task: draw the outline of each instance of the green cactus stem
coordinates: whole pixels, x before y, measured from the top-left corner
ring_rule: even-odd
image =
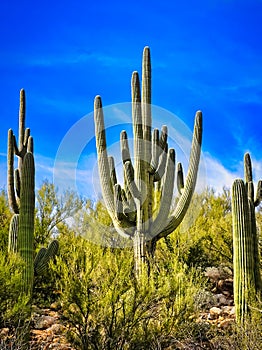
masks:
[[[8,159],[7,163],[8,173],[7,179],[8,187],[8,194],[9,204],[14,213],[19,214],[19,207],[20,185],[22,168],[23,160],[25,156],[26,152],[33,152],[33,139],[30,135],[30,129],[25,128],[25,93],[24,89],[21,89],[20,94],[19,120],[19,130],[18,145],[14,134],[11,128],[8,132]],[[18,168],[14,170],[14,156],[18,156]]]
[[[181,222],[185,215],[190,203],[195,188],[200,158],[202,138],[202,113],[198,111],[195,117],[195,123],[187,176],[184,182],[182,166],[178,164],[177,181],[180,197],[174,210],[171,209],[175,179],[175,151],[167,146],[168,132],[166,125],[162,127],[161,134],[158,129],[152,130],[151,91],[151,61],[149,48],[145,47],[143,55],[142,72],[142,87],[141,91],[138,72],[133,73],[131,82],[132,92],[132,114],[134,145],[133,162],[130,155],[126,130],[121,132],[121,150],[124,174],[124,183],[122,187],[117,183],[113,157],[108,157],[102,104],[101,97],[97,95],[94,102],[94,113],[98,166],[103,199],[116,229],[121,235],[132,239],[134,244],[135,268],[138,274],[141,266],[141,261],[145,261],[148,255],[153,255],[156,243],[160,238],[165,237],[175,230]],[[161,201],[156,204],[156,199]]]
[[[17,239],[18,235],[19,219],[19,214],[14,214],[12,217],[9,228],[9,233],[8,248],[8,252],[11,252],[16,253],[17,251]]]
[[[35,258],[34,263],[34,271],[36,275],[40,275],[42,273],[47,270],[48,264],[50,260],[56,256],[59,248],[59,244],[57,240],[53,240],[49,245],[48,248],[41,248]]]
[[[32,290],[34,273],[33,264],[34,249],[33,245],[34,241],[34,229],[35,207],[35,171],[34,158],[32,152],[27,152],[23,160],[22,171],[21,191],[20,204],[19,224],[18,237],[18,251],[25,262],[26,265],[24,271],[24,289],[26,293],[31,294]]]
[[[244,157],[244,174],[245,182],[240,179],[236,179],[232,186],[232,209],[233,231],[233,255],[234,277],[234,299],[236,310],[236,319],[238,323],[243,323],[247,316],[251,314],[252,305],[255,305],[256,301],[260,296],[262,289],[260,269],[257,230],[255,212],[255,206],[260,203],[259,194],[260,190],[258,190],[258,196],[254,198],[254,189],[252,173],[252,167],[250,155],[247,152]]]

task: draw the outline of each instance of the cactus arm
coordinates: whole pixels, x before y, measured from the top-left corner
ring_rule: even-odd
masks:
[[[164,151],[166,148],[168,134],[168,130],[166,125],[163,125],[161,129],[161,133],[159,143],[159,147]]]
[[[19,156],[18,161],[18,168],[21,173],[22,168],[23,158],[21,157],[24,157],[25,153],[25,151],[23,155],[22,153],[25,148],[24,146],[25,128],[25,116],[26,104],[25,93],[24,89],[21,89],[20,92],[20,96],[19,115],[19,128],[18,147],[18,151],[19,151],[17,155]]]
[[[190,155],[188,172],[186,177],[185,186],[182,195],[181,195],[174,211],[169,220],[168,224],[162,231],[158,236],[158,238],[164,237],[174,231],[182,221],[189,206],[195,187],[197,178],[198,168],[200,160],[202,139],[202,114],[199,110],[196,114],[195,121],[193,136],[192,145]]]
[[[172,201],[174,184],[175,174],[175,153],[174,149],[169,149],[167,162],[166,164],[166,168],[162,183],[161,196],[159,211],[157,215],[155,220],[153,221],[152,226],[150,233],[151,236],[154,237],[161,232],[162,228],[164,227],[168,217]]]
[[[13,211],[17,214],[19,213],[19,208],[15,193],[14,176],[14,138],[13,131],[9,128],[8,135],[8,158],[7,162],[8,174],[8,180],[7,178],[8,186],[8,196],[9,204]]]
[[[245,183],[248,183],[253,181],[252,171],[252,167],[251,158],[249,153],[245,153],[244,158],[244,179]]]
[[[114,158],[111,156],[109,157],[108,158],[109,167],[111,182],[111,186],[114,187],[117,182],[117,178],[116,174]]]
[[[258,182],[256,194],[256,198],[254,203],[255,207],[259,205],[261,203],[262,199],[262,180],[259,180]]]
[[[143,52],[142,75],[142,116],[143,134],[143,138],[145,142],[144,147],[145,151],[144,158],[148,165],[150,164],[151,156],[151,126],[152,122],[151,109],[151,62],[150,51],[148,47],[145,47]]]
[[[181,163],[178,163],[177,168],[177,187],[179,195],[183,195],[182,194],[184,187],[184,181],[183,168]]]
[[[155,172],[157,168],[159,160],[160,155],[159,138],[159,131],[158,129],[154,129],[153,131],[152,144],[152,156],[149,171],[149,172],[152,176]]]
[[[27,152],[31,152],[32,153],[34,152],[34,148],[33,137],[31,136],[29,136],[27,146]]]
[[[32,292],[33,278],[34,274],[33,265],[33,255],[34,251],[33,247],[34,231],[35,200],[35,173],[34,158],[32,154],[28,152],[25,156],[22,167],[21,195],[20,202],[20,215],[19,220],[18,243],[18,251],[25,262],[26,266],[24,272],[24,291],[30,295]]]
[[[21,183],[19,169],[15,169],[14,173],[15,177],[14,175],[15,188],[16,192],[18,198],[20,198],[20,195]]]
[[[8,252],[12,252],[16,253],[17,251],[18,230],[19,226],[19,214],[14,214],[12,217],[10,224],[9,231],[8,248]]]
[[[106,146],[106,138],[105,133],[104,118],[102,106],[102,102],[100,96],[96,96],[94,104],[94,114],[96,134],[96,143],[98,159],[98,163],[100,179],[101,188],[106,207],[112,219],[114,218],[114,214],[115,210],[114,205],[114,201],[113,188],[109,184],[111,183],[109,166],[107,153]]]
[[[38,275],[44,272],[46,269],[50,260],[56,256],[58,252],[59,246],[59,244],[57,240],[53,240],[49,245],[47,249],[45,248],[41,248],[38,253],[34,261],[34,270],[37,275]]]
[[[134,170],[132,165],[130,161],[126,161],[124,165],[124,169],[126,176],[128,188],[133,197],[134,198],[138,199],[140,202],[141,198],[141,193],[136,185],[135,181],[134,180]]]
[[[168,145],[166,142],[165,147],[165,148],[162,152],[160,158],[159,163],[154,175],[154,182],[160,181],[164,174],[166,165],[168,149]]]
[[[145,178],[145,162],[143,134],[143,125],[141,105],[141,97],[139,77],[137,72],[132,73],[132,118],[133,124],[134,146],[134,167],[135,169],[134,178],[138,188],[141,192],[142,186],[142,182]]]
[[[115,210],[115,215],[120,222],[123,220],[124,215],[123,211],[122,196],[121,186],[118,184],[117,183],[114,187],[114,192]]]

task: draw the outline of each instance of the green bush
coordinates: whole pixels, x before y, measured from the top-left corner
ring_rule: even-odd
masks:
[[[11,255],[7,256],[2,252],[0,250],[0,328],[6,326],[11,327],[15,327],[21,323],[27,317],[28,313],[28,309],[27,304],[28,300],[22,296],[21,292],[22,288],[22,280],[21,276],[23,264],[20,258],[15,255]]]
[[[156,259],[151,265],[150,277],[146,274],[138,284],[132,271],[133,263],[133,253],[131,249],[112,249],[100,247],[90,243],[82,238],[71,235],[63,238],[60,249],[60,255],[57,259],[55,268],[58,276],[57,285],[60,291],[64,321],[69,325],[69,336],[75,347],[79,349],[137,349],[152,348],[153,344],[163,346],[179,336],[180,328],[188,321],[189,317],[194,311],[194,296],[199,292],[201,280],[195,271],[182,266],[177,260],[176,256],[167,250],[164,245],[157,250]]]

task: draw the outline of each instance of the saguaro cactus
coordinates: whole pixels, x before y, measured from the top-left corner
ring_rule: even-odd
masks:
[[[149,48],[145,47],[143,55],[142,74],[142,97],[140,91],[139,73],[134,72],[132,76],[132,110],[134,145],[134,166],[131,159],[128,143],[127,132],[121,131],[121,147],[124,175],[124,185],[120,186],[117,182],[113,158],[108,156],[107,150],[103,111],[101,97],[97,96],[94,103],[94,114],[96,133],[96,143],[98,158],[98,165],[103,198],[108,211],[116,229],[119,233],[133,240],[136,270],[139,271],[141,263],[145,258],[147,254],[153,255],[156,243],[159,239],[168,235],[176,229],[181,222],[189,206],[195,188],[201,151],[202,135],[202,114],[199,110],[196,115],[188,172],[184,184],[182,165],[178,163],[177,172],[180,197],[174,210],[170,213],[173,194],[175,175],[175,149],[168,148],[167,137],[167,127],[163,126],[160,134],[158,129],[152,130],[151,91],[151,61]],[[160,202],[158,206],[153,202],[160,197]],[[160,190],[160,195],[154,195]],[[156,212],[152,210],[157,207]]]
[[[254,305],[256,301],[256,297],[262,290],[259,260],[259,253],[255,211],[255,207],[258,206],[262,199],[262,180],[258,182],[256,197],[254,195],[254,188],[250,155],[247,152],[244,157],[244,164],[245,182],[239,178],[235,180],[232,187],[232,208],[233,230],[233,253],[234,275],[234,299],[236,310],[236,321],[242,324],[250,310],[250,306]]]
[[[8,196],[10,206],[14,212],[10,225],[8,250],[14,252],[18,252],[21,256],[25,263],[24,274],[23,272],[24,291],[26,294],[31,295],[33,284],[34,273],[41,273],[46,267],[50,259],[57,253],[58,247],[58,243],[55,239],[48,248],[42,248],[41,259],[37,256],[34,262],[34,247],[33,249],[34,235],[35,203],[35,168],[33,152],[33,139],[30,135],[30,130],[25,128],[25,93],[23,89],[20,92],[19,128],[19,142],[18,146],[12,128],[8,132]],[[18,167],[14,171],[14,156],[18,156]]]

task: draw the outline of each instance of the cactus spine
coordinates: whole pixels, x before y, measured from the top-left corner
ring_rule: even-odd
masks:
[[[175,175],[175,150],[168,148],[167,139],[167,127],[163,126],[160,134],[158,129],[152,130],[151,93],[151,61],[149,48],[145,47],[143,55],[142,74],[142,95],[140,91],[139,75],[135,71],[132,76],[132,112],[134,143],[134,166],[132,163],[128,145],[127,135],[124,130],[121,134],[121,148],[124,173],[124,182],[123,189],[117,182],[115,172],[112,172],[113,157],[108,157],[102,103],[100,95],[96,97],[94,103],[94,114],[96,133],[96,142],[100,180],[104,202],[111,217],[117,231],[126,237],[133,239],[136,270],[139,274],[141,263],[148,254],[153,255],[156,243],[161,237],[165,237],[175,230],[181,222],[189,206],[194,190],[196,182],[201,150],[202,136],[202,114],[199,110],[196,115],[188,173],[184,184],[182,165],[178,164],[178,180],[180,196],[175,209],[170,214]],[[155,193],[160,190],[160,204],[158,211],[152,210],[156,208],[155,198],[159,198]]]
[[[259,260],[258,240],[257,233],[255,211],[255,207],[258,206],[262,198],[262,181],[258,182],[256,198],[254,195],[254,189],[252,173],[252,167],[250,155],[247,152],[244,157],[244,181],[240,179],[236,179],[232,186],[232,209],[233,231],[233,253],[234,275],[234,299],[236,310],[236,319],[238,323],[243,323],[247,315],[250,314],[250,306],[254,305],[257,297],[262,290]]]

